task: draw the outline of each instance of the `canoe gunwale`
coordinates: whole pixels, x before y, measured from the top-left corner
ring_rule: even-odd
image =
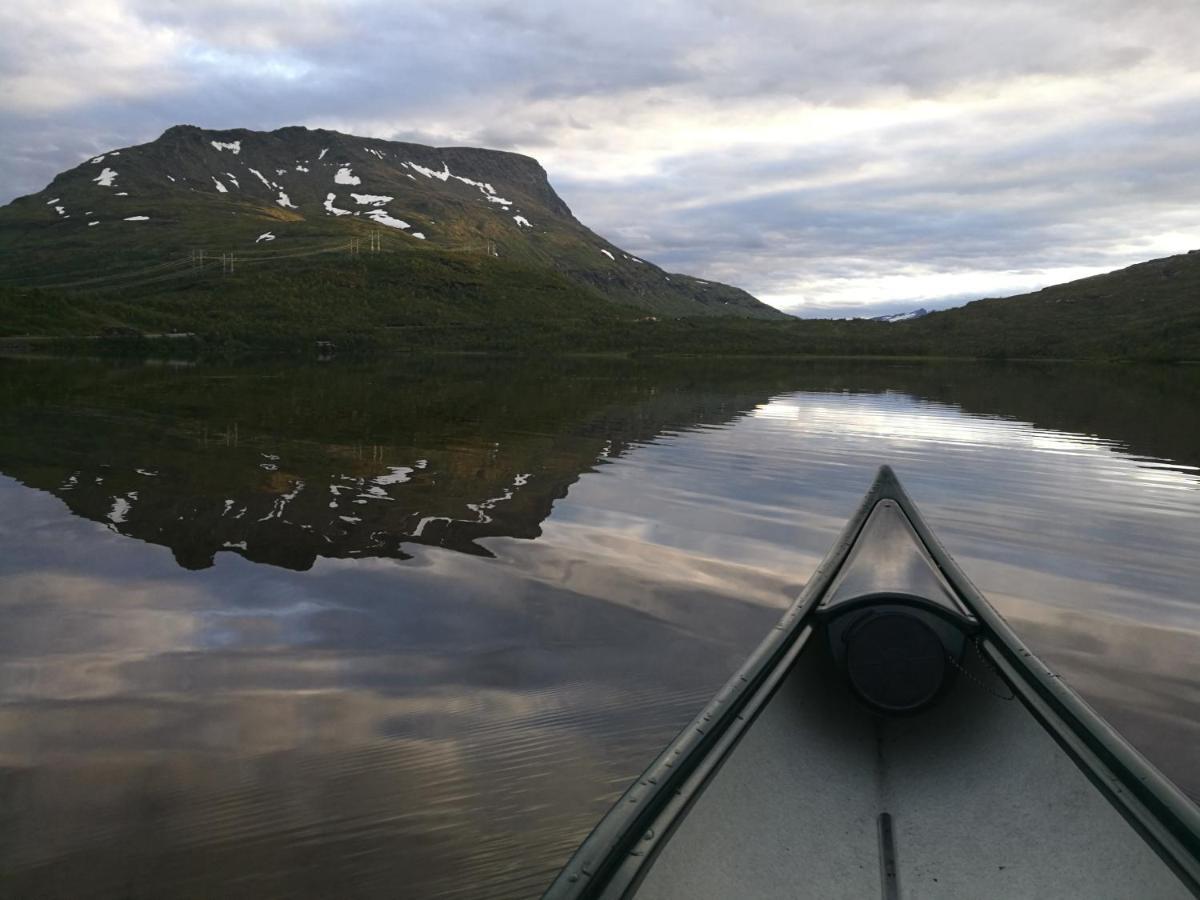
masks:
[[[837,540],[792,605],[738,671],[628,789],[589,834],[544,894],[544,900],[629,897],[648,871],[651,862],[774,693],[808,641],[826,621],[882,601],[911,606],[937,614],[962,630],[1024,705],[1078,767],[1192,892],[1200,898],[1200,810],[1026,647],[955,562],[927,526],[889,466],[884,466]],[[860,596],[827,609],[817,608],[845,563],[874,507],[882,500],[893,500],[905,515],[936,566],[957,593],[971,619],[916,595],[889,592]]]

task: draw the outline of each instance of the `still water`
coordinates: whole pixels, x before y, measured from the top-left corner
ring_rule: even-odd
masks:
[[[1200,370],[858,363],[658,365],[608,361],[526,364],[475,359],[189,367],[0,359],[0,895],[18,897],[499,897],[536,895],[607,806],[740,663],[802,586],[883,462],[891,463],[949,550],[1027,642],[1182,788],[1200,797]]]

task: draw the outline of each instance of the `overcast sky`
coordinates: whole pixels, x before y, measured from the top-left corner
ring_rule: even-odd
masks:
[[[667,268],[736,284],[781,308],[807,315],[876,314],[1024,290],[1200,246],[1200,11],[1195,0],[948,0],[593,2],[401,0],[325,3],[308,0],[2,0],[0,27],[0,202],[42,188],[55,173],[103,150],[151,140],[173,123],[266,129],[298,123],[385,138],[510,149],[536,156],[579,219],[618,244]]]

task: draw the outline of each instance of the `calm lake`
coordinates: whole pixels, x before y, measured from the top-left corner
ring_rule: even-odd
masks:
[[[947,548],[1025,640],[1169,777],[1200,798],[1200,368],[732,361],[713,363],[517,362],[443,358],[219,367],[0,358],[0,895],[13,897],[200,898],[519,897],[537,895],[611,802],[759,642],[826,552],[883,462],[891,463]]]

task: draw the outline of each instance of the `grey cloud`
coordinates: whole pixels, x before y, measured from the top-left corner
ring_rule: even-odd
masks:
[[[286,10],[267,2],[129,0],[115,7],[124,18],[91,34],[75,24],[87,4],[68,5],[73,16],[18,0],[1,14],[0,86],[10,93],[36,77],[49,86],[43,105],[36,94],[0,106],[0,197],[37,190],[57,172],[105,149],[149,140],[174,123],[265,128],[301,123],[437,145],[471,143],[537,154],[580,219],[628,249],[671,268],[729,281],[770,296],[803,293],[819,304],[824,282],[873,278],[919,266],[934,271],[977,273],[981,294],[991,273],[1053,269],[1124,264],[1143,237],[1199,231],[1200,69],[1193,55],[1200,33],[1192,2],[1061,1],[1056,3],[768,2],[668,2],[623,9],[610,3],[497,2],[312,4]],[[760,125],[828,107],[877,116],[849,134],[746,135]],[[173,49],[164,56],[105,70],[123,26]],[[920,102],[963,107],[946,121],[895,123],[887,111]],[[726,121],[728,145],[689,145],[688,126]],[[90,54],[88,72],[47,67],[56,47]],[[628,177],[594,173],[588,163],[605,155],[631,159]]]

